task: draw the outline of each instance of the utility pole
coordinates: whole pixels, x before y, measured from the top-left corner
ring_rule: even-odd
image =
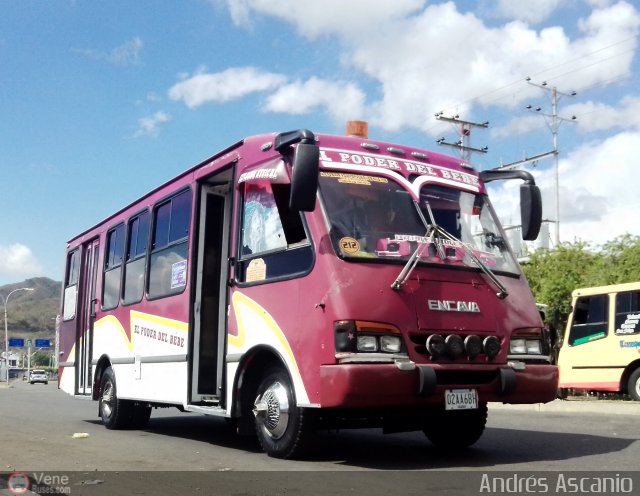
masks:
[[[550,114],[542,112],[542,107],[533,108],[531,104],[526,106],[528,110],[536,112],[544,116],[547,123],[552,133],[553,150],[538,155],[497,167],[496,170],[506,170],[513,169],[523,164],[534,162],[552,156],[554,157],[555,208],[555,247],[559,246],[560,240],[560,207],[559,190],[558,129],[562,122],[576,122],[576,116],[573,116],[569,119],[558,116],[558,101],[563,96],[575,96],[577,92],[565,93],[558,91],[555,86],[549,87],[546,81],[539,84],[531,82],[531,78],[526,78],[527,83],[551,93],[551,106],[552,110]]]
[[[471,132],[472,128],[486,128],[490,125],[488,121],[480,123],[473,122],[460,119],[458,115],[451,117],[447,117],[443,115],[443,111],[435,114],[436,119],[455,124],[459,126],[459,131],[460,139],[454,143],[446,142],[444,136],[436,141],[439,145],[452,147],[460,150],[460,155],[462,160],[468,163],[470,162],[471,153],[487,153],[489,147],[476,148],[471,146]]]

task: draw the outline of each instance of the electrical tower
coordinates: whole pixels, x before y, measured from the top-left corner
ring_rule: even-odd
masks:
[[[527,84],[535,86],[551,93],[551,106],[552,110],[550,114],[542,112],[542,107],[533,108],[531,104],[526,106],[528,110],[536,112],[544,116],[547,123],[552,133],[553,150],[538,155],[497,167],[496,170],[509,170],[528,163],[535,162],[553,155],[554,158],[555,207],[556,220],[555,221],[555,246],[558,247],[560,242],[560,205],[559,194],[558,131],[560,125],[564,122],[576,122],[576,115],[570,118],[563,118],[558,115],[558,101],[563,96],[575,96],[577,92],[565,93],[558,91],[555,86],[549,87],[546,81],[539,84],[531,82],[531,78],[526,77]]]
[[[462,160],[468,163],[471,162],[470,157],[472,153],[487,153],[488,149],[487,147],[477,148],[471,146],[471,132],[472,128],[486,128],[489,126],[489,122],[477,123],[460,119],[458,115],[451,117],[447,117],[443,115],[443,111],[435,114],[436,119],[459,125],[459,133],[460,139],[454,143],[446,142],[444,136],[436,141],[439,145],[452,147],[460,150],[460,155]]]

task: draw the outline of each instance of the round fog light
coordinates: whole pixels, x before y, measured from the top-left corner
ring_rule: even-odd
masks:
[[[456,358],[462,355],[464,351],[464,347],[462,338],[456,334],[450,334],[445,339],[445,343],[447,347],[447,351],[452,358]]]
[[[444,338],[438,334],[433,334],[428,337],[426,341],[426,346],[428,351],[433,358],[437,358],[444,354],[446,350],[446,346]]]
[[[470,359],[476,358],[482,351],[482,340],[476,335],[470,335],[465,338],[464,343],[466,353]]]
[[[500,351],[500,343],[497,337],[493,336],[489,336],[484,339],[483,344],[484,351],[488,358],[491,359],[495,358]]]

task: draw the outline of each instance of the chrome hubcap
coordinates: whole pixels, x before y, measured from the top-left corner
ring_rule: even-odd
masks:
[[[286,388],[280,382],[275,382],[260,396],[257,397],[254,403],[253,411],[254,415],[260,424],[261,429],[270,437],[274,439],[278,439],[283,436],[287,428],[289,419],[289,402]]]
[[[110,381],[105,384],[101,399],[101,406],[104,416],[108,418],[112,415],[113,389],[113,385]]]

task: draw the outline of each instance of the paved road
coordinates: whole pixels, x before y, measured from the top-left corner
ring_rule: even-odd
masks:
[[[78,494],[78,484],[82,484],[82,494],[124,494],[132,476],[144,490],[137,494],[154,494],[153,489],[165,488],[167,494],[176,494],[187,489],[211,487],[211,474],[215,475],[215,486],[218,494],[273,494],[265,488],[296,485],[305,496],[311,486],[317,494],[335,494],[336,481],[344,480],[340,488],[367,488],[368,494],[389,494],[400,480],[407,493],[423,494],[425,487],[451,487],[457,484],[477,484],[483,474],[494,472],[564,471],[637,470],[640,457],[640,403],[596,401],[556,401],[547,405],[512,406],[491,404],[487,431],[472,449],[460,453],[446,454],[434,449],[421,433],[383,435],[377,430],[349,431],[321,434],[315,453],[306,460],[285,461],[270,458],[261,452],[253,439],[237,437],[228,429],[224,420],[192,414],[182,414],[174,409],[154,410],[148,429],[141,431],[108,431],[100,423],[95,402],[71,398],[57,389],[55,383],[30,385],[17,380],[10,389],[0,385],[0,471],[49,471],[53,473],[70,473],[75,485],[73,494]],[[466,471],[463,478],[451,471]],[[87,437],[73,438],[81,432]]]

